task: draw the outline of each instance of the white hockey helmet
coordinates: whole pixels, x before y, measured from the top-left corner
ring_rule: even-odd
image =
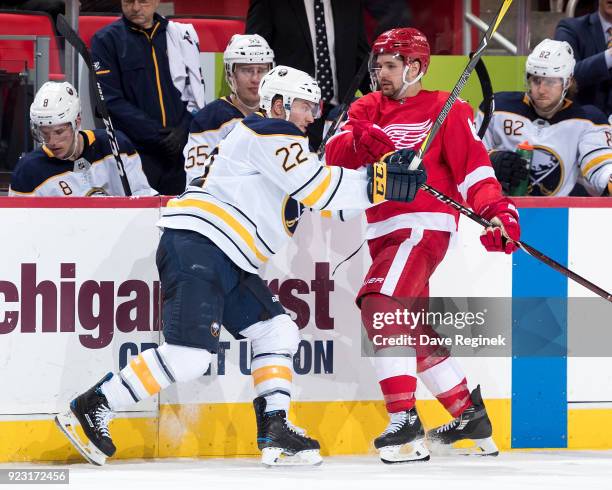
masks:
[[[570,78],[572,77],[576,63],[571,45],[567,42],[548,39],[545,39],[538,44],[527,58],[526,63],[526,74],[542,77],[562,78],[564,83],[564,88],[568,87]]]
[[[69,82],[46,82],[38,91],[30,108],[30,124],[33,135],[37,141],[41,141],[40,127],[52,126],[70,123],[75,132],[77,129],[77,119],[81,111],[81,107],[79,98],[75,88]]]
[[[316,81],[309,75],[305,72],[287,66],[279,65],[274,68],[261,79],[259,87],[260,105],[269,115],[270,113],[274,96],[282,96],[282,101],[288,118],[294,99],[302,99],[314,103],[317,109],[313,115],[315,118],[320,117],[321,113],[320,103],[321,97],[321,91]]]
[[[248,64],[270,64],[271,69],[274,65],[274,53],[264,38],[257,34],[234,34],[230,40],[224,52],[223,56],[226,80],[234,91],[232,76],[235,63]]]

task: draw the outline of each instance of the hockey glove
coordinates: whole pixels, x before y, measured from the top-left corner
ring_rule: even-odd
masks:
[[[174,162],[175,162],[180,155],[182,155],[182,151],[187,141],[187,136],[182,128],[180,126],[174,128],[168,127],[160,129],[159,133],[162,138],[159,142],[159,146],[165,157]]]
[[[416,196],[418,190],[426,181],[427,177],[425,169],[422,165],[417,170],[409,170],[409,165],[416,152],[411,150],[404,149],[387,154],[382,161],[368,167],[367,171],[368,177],[368,195],[371,202],[376,204],[388,200],[403,202],[407,203],[412,201]]]
[[[349,123],[352,129],[355,151],[359,159],[361,164],[376,162],[380,160],[383,155],[395,150],[395,146],[385,132],[377,126],[367,121],[359,120],[350,120]]]
[[[480,239],[487,251],[494,252],[504,252],[508,255],[518,249],[516,242],[520,240],[520,226],[518,220],[518,213],[515,206],[509,201],[504,200],[489,206],[484,209],[481,214],[483,217],[491,222],[493,226],[485,229],[481,234]]]
[[[529,173],[526,167],[525,161],[521,156],[514,152],[502,150],[503,151],[493,151],[490,155],[491,162],[497,179],[500,183],[505,194],[510,194],[519,186],[521,182],[528,178]]]

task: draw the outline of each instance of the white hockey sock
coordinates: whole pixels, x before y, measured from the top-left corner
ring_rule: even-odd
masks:
[[[265,396],[266,402],[266,407],[265,412],[270,412],[279,410],[283,410],[287,415],[289,411],[290,401],[290,397],[283,393],[277,392]]]
[[[122,384],[120,376],[118,373],[114,373],[112,378],[101,386],[101,390],[107,400],[112,411],[118,411],[136,403],[134,399],[131,395],[126,386]]]
[[[154,395],[176,381],[180,382],[192,380],[201,375],[207,370],[212,355],[207,350],[164,343],[158,348],[146,350],[130,361],[128,365],[119,372],[114,374],[112,378],[101,386],[101,390],[108,400],[110,408],[114,411],[119,410]]]

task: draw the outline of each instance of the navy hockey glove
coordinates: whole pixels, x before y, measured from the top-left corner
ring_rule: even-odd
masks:
[[[493,151],[490,155],[490,159],[497,179],[500,183],[505,194],[510,194],[527,178],[529,173],[527,169],[525,160],[517,153],[510,151],[500,150],[502,151]]]
[[[181,126],[172,128],[170,127],[163,128],[159,130],[159,133],[162,138],[159,142],[159,146],[165,157],[174,162],[179,159],[182,154],[183,148],[187,141],[187,135]]]
[[[416,196],[418,189],[426,182],[427,176],[424,168],[421,164],[417,170],[409,170],[409,164],[416,154],[413,150],[403,149],[388,154],[384,156],[382,161],[368,167],[368,195],[371,202],[376,204],[386,200],[398,201],[407,203],[412,201]]]

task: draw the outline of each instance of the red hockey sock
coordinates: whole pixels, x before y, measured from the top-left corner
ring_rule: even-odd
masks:
[[[463,380],[456,386],[442,393],[436,395],[436,397],[440,402],[453,417],[457,417],[462,414],[465,410],[473,405],[471,399],[469,390],[467,386],[467,382],[464,377]]]
[[[385,400],[387,412],[392,413],[409,410],[414,407],[415,403],[416,380],[415,376],[401,375],[384,379],[379,381],[380,386]]]

